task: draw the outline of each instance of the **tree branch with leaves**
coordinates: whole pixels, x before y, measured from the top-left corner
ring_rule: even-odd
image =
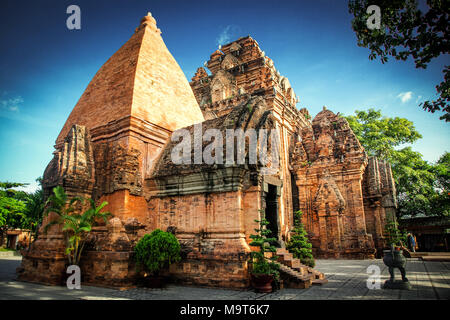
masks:
[[[374,61],[378,56],[383,64],[387,62],[389,57],[404,61],[411,57],[414,61],[416,68],[425,69],[432,60],[438,57],[449,53],[450,26],[449,21],[450,6],[448,0],[426,0],[428,11],[423,12],[419,8],[417,1],[413,0],[350,0],[349,5],[349,11],[353,15],[352,28],[356,32],[358,46],[370,49],[369,59]],[[450,121],[450,107],[449,103],[450,95],[450,69],[448,65],[443,67],[444,80],[436,87],[438,98],[434,100],[424,102],[420,104],[425,110],[433,113],[437,111],[442,112],[441,120]],[[372,14],[366,10],[371,4],[379,7],[381,11],[380,28],[368,28],[367,22]]]
[[[450,211],[449,183],[450,179],[450,157],[447,151],[436,164],[429,163],[423,159],[422,154],[413,150],[410,146],[399,148],[406,143],[413,143],[423,136],[416,130],[413,123],[406,119],[384,117],[379,110],[370,109],[366,111],[355,111],[355,115],[345,116],[353,131],[369,156],[375,156],[390,163],[396,185],[396,189],[399,207],[398,205],[397,216],[422,214],[426,215],[448,215]]]

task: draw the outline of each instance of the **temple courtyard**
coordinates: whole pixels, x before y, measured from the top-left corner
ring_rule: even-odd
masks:
[[[41,300],[138,300],[281,300],[351,299],[376,300],[382,299],[393,300],[411,300],[415,299],[426,300],[450,300],[450,262],[434,261],[424,261],[417,259],[409,259],[406,266],[407,276],[412,286],[412,290],[408,291],[381,289],[368,289],[367,284],[368,277],[375,275],[366,271],[371,264],[380,267],[380,280],[382,284],[389,276],[387,268],[380,259],[372,260],[317,260],[315,269],[324,273],[329,282],[321,286],[313,286],[307,289],[282,289],[270,294],[255,293],[254,291],[243,291],[223,289],[170,285],[163,289],[136,288],[125,290],[121,290],[88,286],[84,286],[79,290],[70,290],[62,286],[49,286],[17,281],[15,273],[16,268],[20,265],[21,257],[13,256],[9,257],[0,257],[0,300],[22,299]],[[400,274],[396,273],[399,279]]]

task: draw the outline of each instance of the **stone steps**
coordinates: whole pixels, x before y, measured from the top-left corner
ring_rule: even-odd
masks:
[[[286,287],[291,288],[299,288],[304,289],[308,288],[312,285],[313,279],[314,278],[310,275],[303,276],[303,275],[287,266],[280,263],[279,262],[279,267],[281,279],[282,279]]]
[[[302,264],[299,259],[293,258],[293,255],[290,253],[284,248],[279,248],[277,249],[278,261],[281,263],[297,271],[303,275],[307,275],[308,273],[312,273],[311,268]]]
[[[410,257],[413,258],[419,259],[423,261],[433,261],[446,262],[450,261],[450,252],[410,252]]]
[[[302,264],[299,259],[293,258],[293,255],[289,251],[284,248],[278,248],[276,253],[278,257],[277,261],[280,267],[281,276],[286,284],[287,287],[294,288],[308,288],[312,285],[320,285],[324,284],[328,282],[325,278],[324,274]]]
[[[326,279],[316,279],[312,281],[312,285],[322,285],[328,283],[328,280]]]
[[[429,255],[427,256],[422,256],[419,258],[423,261],[432,261],[445,262],[449,262],[450,260],[450,256],[448,255],[444,255],[440,256],[436,255]]]
[[[1,251],[0,253],[0,257],[8,257],[21,256],[20,252],[16,251]]]
[[[418,258],[425,256],[450,256],[450,252],[410,252],[411,256],[411,257]]]

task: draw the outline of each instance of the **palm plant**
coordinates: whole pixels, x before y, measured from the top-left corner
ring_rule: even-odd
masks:
[[[93,199],[87,199],[90,203],[91,207],[81,215],[77,214],[68,215],[64,217],[63,231],[67,233],[69,237],[68,240],[68,245],[66,249],[66,253],[71,264],[78,265],[80,260],[82,251],[83,251],[86,240],[97,218],[102,218],[107,224],[107,217],[111,214],[108,212],[100,212],[108,203],[105,201],[97,207]]]
[[[107,222],[107,217],[112,214],[109,212],[100,212],[108,203],[104,201],[97,207],[93,199],[87,199],[91,207],[81,214],[75,212],[74,204],[78,201],[84,203],[85,199],[78,197],[73,198],[69,200],[69,198],[62,187],[58,186],[53,189],[54,195],[51,196],[47,202],[49,205],[45,213],[53,212],[57,214],[58,218],[50,222],[45,226],[44,231],[46,232],[49,227],[56,224],[62,225],[62,230],[64,234],[66,243],[66,253],[70,264],[78,265],[83,251],[86,240],[89,235],[96,220],[100,218]]]
[[[45,204],[46,209],[45,209],[44,213],[47,217],[47,215],[52,212],[58,214],[59,218],[65,215],[69,215],[71,213],[75,211],[74,203],[78,202],[82,202],[84,200],[80,197],[76,197],[69,199],[62,186],[58,186],[53,189],[53,194],[49,196],[49,197]],[[60,219],[49,222],[44,228],[44,232],[47,232],[49,228],[53,225],[61,223]]]

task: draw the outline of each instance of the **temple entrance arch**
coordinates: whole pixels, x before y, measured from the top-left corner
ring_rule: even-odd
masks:
[[[279,191],[280,187],[274,184],[264,183],[264,195],[263,200],[265,217],[268,222],[267,228],[271,230],[271,234],[268,236],[277,239],[276,247],[282,247],[281,234],[279,211]]]

